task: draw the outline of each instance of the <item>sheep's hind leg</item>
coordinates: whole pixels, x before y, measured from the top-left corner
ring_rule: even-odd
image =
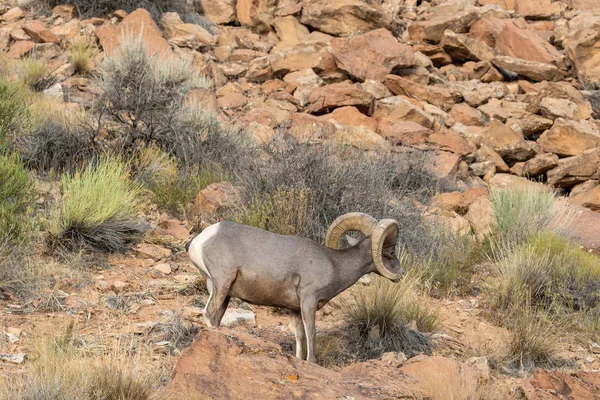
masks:
[[[296,311],[292,311],[291,314],[292,321],[296,342],[296,357],[300,359],[304,359],[305,353],[306,336],[305,335],[304,326],[302,320],[302,316],[300,312]]]

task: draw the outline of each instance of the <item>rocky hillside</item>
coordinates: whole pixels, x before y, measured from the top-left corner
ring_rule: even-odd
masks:
[[[22,295],[2,272],[15,256],[0,249],[0,378],[27,395],[18,378],[39,369],[36,359],[78,370],[110,348],[136,355],[136,363],[152,373],[152,389],[176,399],[180,395],[224,399],[251,398],[330,398],[493,399],[600,398],[598,318],[600,263],[587,253],[600,253],[600,7],[596,0],[212,0],[168,2],[103,1],[112,10],[48,1],[20,0],[0,2],[0,79],[28,87],[22,101],[34,125],[15,129],[14,146],[35,178],[32,200],[20,213],[35,217],[28,246],[17,255],[32,265],[45,264],[43,289]],[[426,271],[401,300],[423,305],[403,320],[403,332],[423,332],[429,350],[394,349],[369,358],[356,354],[344,303],[333,302],[319,313],[319,332],[324,332],[322,367],[292,358],[293,338],[280,311],[236,303],[221,331],[206,329],[200,319],[207,293],[185,255],[184,244],[199,230],[224,216],[272,230],[322,239],[323,223],[331,212],[358,205],[370,212],[411,209],[402,225],[407,243],[430,240],[426,229],[457,234],[435,253],[416,252],[418,268]],[[141,244],[54,247],[50,211],[67,198],[65,184],[96,151],[116,149],[134,165],[135,177],[152,195],[132,211],[148,224]],[[519,223],[501,232],[499,192],[518,188],[551,204],[538,230],[549,227],[577,244],[517,234]],[[235,135],[248,132],[253,145],[267,149],[258,156],[238,149],[235,138],[228,146],[193,155],[198,142],[180,137],[198,135],[207,149],[212,130]],[[334,168],[315,153],[289,154],[270,147],[281,135],[309,148],[343,148],[330,181],[322,177]],[[132,110],[129,81],[114,78],[136,70],[149,101]],[[305,215],[302,208],[317,202],[311,178],[337,195],[322,212]],[[131,38],[135,38],[161,73],[146,77],[146,59],[131,52]],[[499,284],[510,265],[534,265],[526,274]],[[40,338],[60,338],[61,358],[39,344]],[[388,184],[367,186],[370,174],[352,174],[354,163]],[[517,278],[533,288],[527,297],[510,290]],[[219,159],[219,170],[208,173],[202,157]],[[267,175],[269,161],[274,166],[265,189],[252,176]],[[77,126],[68,136],[51,133],[58,125]],[[73,390],[77,387],[72,372],[57,368]],[[381,165],[362,160],[358,153],[384,160]],[[197,110],[215,117],[197,124]],[[357,290],[379,287],[366,278]],[[347,340],[344,345],[327,343],[333,335]],[[0,157],[8,134],[0,129]],[[508,299],[517,296],[526,306],[516,308]],[[97,384],[97,376],[86,375],[81,381]],[[509,213],[519,216],[520,206],[517,200]],[[290,178],[290,170],[310,177]],[[410,173],[423,167],[416,182]],[[101,398],[89,391],[80,398]],[[159,185],[153,175],[167,176]],[[538,344],[546,336],[557,341]]]

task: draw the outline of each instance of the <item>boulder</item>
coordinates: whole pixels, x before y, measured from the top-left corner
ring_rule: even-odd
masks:
[[[522,173],[524,175],[522,176],[535,177],[539,176],[543,174],[547,171],[558,166],[559,164],[559,159],[557,155],[550,153],[543,153],[537,155],[533,158],[525,162]]]
[[[364,91],[350,81],[346,81],[316,88],[310,93],[306,110],[308,112],[318,114],[329,112],[334,109],[345,106],[354,106],[367,115],[371,115],[375,100],[372,94]]]
[[[300,22],[305,25],[309,26],[316,30],[333,35],[339,36],[344,35],[370,31],[381,27],[388,28],[391,26],[391,16],[382,9],[377,2],[373,2],[365,0],[339,0],[335,1],[325,0],[306,0],[303,4]]]
[[[548,129],[553,125],[553,121],[549,119],[536,115],[530,114],[526,114],[521,116],[508,118],[505,123],[509,127],[517,132],[521,132],[524,136],[528,138],[537,136],[543,132]]]
[[[290,72],[303,70],[311,67],[315,72],[320,74],[329,71],[335,71],[337,68],[332,54],[327,49],[325,44],[318,43],[316,44],[302,44],[287,48],[280,49],[274,48],[269,57],[269,62],[274,74],[278,76],[283,76]]]
[[[490,147],[496,151],[507,146],[516,144],[524,140],[522,134],[516,132],[497,120],[492,120],[486,129],[481,132],[482,143]]]
[[[202,8],[203,16],[215,24],[226,24],[234,21],[236,16],[236,0],[200,0],[200,4]]]
[[[449,115],[452,120],[456,122],[461,123],[468,126],[484,126],[484,117],[482,113],[478,110],[464,103],[458,103],[453,106]]]
[[[1,19],[7,22],[11,22],[23,18],[24,14],[24,13],[22,9],[18,7],[14,7],[5,12],[0,18]]]
[[[520,188],[528,188],[532,190],[541,190],[545,188],[545,186],[537,182],[531,181],[526,178],[509,174],[502,173],[498,173],[489,179],[488,185],[490,189],[497,189]]]
[[[480,240],[491,234],[493,232],[495,221],[494,211],[491,203],[488,197],[480,197],[471,204],[467,213],[466,213],[465,217],[469,222],[476,235]]]
[[[593,17],[585,14],[579,18],[575,18],[568,23],[568,35],[562,43],[568,57],[571,61],[573,65],[575,74],[580,81],[596,82],[600,81],[600,31],[598,31],[598,25],[600,21],[597,16]],[[594,18],[591,23],[580,20],[587,17]]]
[[[518,0],[520,1],[515,1],[514,10],[521,16],[527,19],[549,19],[555,15],[560,15],[561,8],[558,2],[553,2],[553,0]]]
[[[547,371],[536,368],[531,379],[521,384],[519,388],[523,393],[526,399],[537,400],[569,398],[574,400],[597,399],[600,392],[600,376],[598,373],[578,371],[572,374],[560,371]]]
[[[450,30],[444,31],[440,45],[447,54],[451,57],[454,62],[477,61],[484,61],[491,60],[494,56],[493,50],[488,45],[481,41],[476,40],[465,34],[458,34]]]
[[[427,163],[426,169],[436,177],[436,178],[446,180],[451,182],[454,181],[459,170],[459,165],[462,159],[456,154],[444,151],[438,151],[431,156],[431,160]]]
[[[431,206],[435,208],[439,208],[442,210],[454,211],[460,215],[465,215],[468,211],[470,206],[476,201],[481,198],[485,198],[489,196],[488,188],[469,188],[463,192],[449,192],[437,194],[432,200]]]
[[[125,17],[120,24],[114,25],[106,23],[97,28],[95,32],[104,51],[107,56],[111,56],[115,54],[120,47],[123,35],[129,35],[140,40],[146,48],[149,55],[157,55],[162,58],[170,56],[172,52],[168,43],[163,37],[160,29],[153,19],[149,12],[144,9],[140,8]]]
[[[540,150],[540,146],[536,142],[532,141],[521,140],[517,142],[508,144],[503,146],[496,149],[497,153],[510,165],[516,162],[529,160],[529,159],[534,157]]]
[[[472,175],[482,177],[486,176],[490,176],[496,172],[496,168],[493,161],[485,161],[473,163],[469,165],[469,170]]]
[[[360,81],[364,81],[368,79],[381,80],[396,69],[407,68],[414,66],[416,61],[410,46],[398,42],[391,32],[386,29],[382,28],[361,35],[348,38],[336,38],[331,41],[331,48],[338,67],[352,77]]]
[[[433,117],[426,113],[420,108],[416,106],[406,98],[402,96],[395,96],[391,97],[385,98],[376,102],[374,111],[372,117],[381,122],[385,121],[393,123],[400,121],[413,121],[427,128],[432,129],[434,125],[434,121]]]
[[[442,130],[434,133],[430,133],[428,137],[428,143],[439,150],[451,152],[460,156],[464,156],[475,151],[475,145],[454,132],[446,130]]]
[[[327,120],[332,123],[335,128],[335,133],[332,139],[333,140],[344,145],[351,145],[361,150],[370,151],[385,151],[390,147],[390,143],[375,132],[363,126],[344,125],[333,119]]]
[[[548,97],[541,100],[540,107],[541,115],[549,119],[554,120],[561,118],[571,120],[589,119],[591,117],[591,113],[581,116],[585,118],[580,118],[578,105],[568,99],[556,99]]]
[[[538,140],[539,143],[544,152],[554,153],[562,157],[580,155],[587,150],[600,147],[600,134],[596,125],[591,123],[571,121],[558,118],[555,122],[551,129],[542,134]]]
[[[297,17],[291,16],[286,16],[273,19],[273,25],[280,41],[276,46],[276,48],[280,48],[291,47],[301,43],[308,37],[310,33],[308,29],[298,21]]]
[[[201,220],[206,219],[210,220],[215,217],[220,213],[225,211],[234,205],[238,198],[239,194],[238,190],[227,181],[216,183],[212,183],[202,190],[196,195],[190,208],[190,218],[193,220]]]
[[[564,76],[563,72],[559,70],[557,66],[551,64],[527,60],[506,56],[499,56],[493,58],[491,61],[494,65],[502,70],[512,72],[520,76],[528,78],[534,81],[554,81],[562,79]]]
[[[364,399],[401,398],[425,399],[430,397],[424,384],[408,373],[419,375],[424,382],[430,382],[438,375],[420,372],[442,364],[441,372],[445,378],[459,383],[458,388],[469,391],[471,387],[471,374],[476,377],[471,368],[442,357],[437,357],[430,363],[426,357],[414,361],[405,372],[380,360],[373,360],[363,363],[357,363],[337,371],[294,358],[288,353],[284,353],[280,345],[239,330],[232,330],[225,327],[218,329],[202,329],[192,344],[183,351],[177,363],[173,378],[166,387],[167,397],[208,397],[214,400],[251,398],[270,399],[308,398],[318,400],[348,397]]]
[[[484,42],[490,47],[495,48],[499,56],[506,56],[518,59],[559,66],[563,64],[563,57],[560,52],[544,39],[522,19],[508,19],[482,18],[471,26],[470,32],[473,38]]]
[[[448,30],[458,33],[463,33],[468,32],[469,28],[478,18],[477,12],[473,10],[465,10],[455,14],[440,15],[428,20],[413,22],[408,29],[411,39],[415,41],[425,41],[435,43],[439,43],[442,39],[444,32]]]
[[[507,86],[500,82],[484,83],[477,82],[475,83],[469,83],[462,88],[462,95],[466,103],[473,107],[478,107],[486,103],[491,99],[500,99],[506,96],[509,92]]]
[[[58,43],[59,39],[50,29],[46,28],[44,24],[38,21],[36,21],[23,25],[23,30],[31,37],[34,42],[39,43]]]
[[[495,170],[499,172],[509,172],[509,167],[499,154],[487,145],[482,144],[479,149],[470,156],[474,162],[479,163],[490,161],[495,165]]]
[[[190,236],[190,232],[186,227],[183,222],[173,219],[165,219],[160,222],[159,227],[165,230],[169,235],[178,240],[187,240]]]
[[[349,106],[345,107],[336,108],[332,113],[321,116],[322,119],[328,120],[333,119],[342,124],[348,126],[360,127],[362,126],[367,128],[372,131],[376,131],[378,125],[376,120],[372,118],[367,116],[359,111],[356,107]]]
[[[389,90],[396,95],[401,95],[410,97],[429,102],[445,111],[450,111],[455,103],[453,94],[448,90],[442,87],[420,85],[409,80],[396,75],[387,75],[385,78],[384,83]]]
[[[304,113],[293,113],[290,118],[291,122],[290,133],[298,142],[315,141],[321,142],[324,140],[328,140],[334,137],[337,130],[335,125],[322,117],[319,117]]]
[[[162,15],[161,20],[161,24],[164,29],[167,38],[170,42],[179,46],[180,47],[189,47],[193,49],[196,49],[200,47],[213,47],[216,43],[216,38],[202,26],[191,23],[184,23],[176,12],[167,12]],[[128,17],[123,21],[125,22]]]
[[[370,93],[378,100],[384,98],[393,96],[393,95],[382,82],[373,80],[366,80],[358,85],[361,89]]]
[[[596,179],[591,181],[587,181],[579,185],[575,186],[572,190],[569,199],[569,203],[588,208],[596,212],[600,212],[600,184]]]
[[[384,124],[380,124],[379,133],[385,138],[394,144],[399,145],[417,145],[424,144],[428,139],[432,131],[415,122],[409,121],[400,121],[400,122]]]
[[[12,44],[7,54],[8,57],[12,59],[17,59],[21,58],[31,52],[35,47],[35,43],[30,41],[20,40],[22,41],[17,41]]]
[[[592,109],[591,105],[579,90],[575,89],[569,82],[550,82],[537,90],[535,95],[530,99],[527,111],[534,114],[542,114],[541,103],[546,99],[566,99],[577,105],[577,111],[573,113],[576,120],[588,119],[592,113]]]
[[[588,180],[597,180],[600,176],[600,149],[594,149],[586,151],[580,155],[571,157],[561,160],[559,166],[547,171],[547,178],[550,185],[561,188],[569,188]]]
[[[237,20],[242,26],[249,27],[256,27],[260,26],[268,30],[270,25],[268,21],[272,16],[272,11],[270,8],[270,2],[266,0],[236,0],[236,10]]]

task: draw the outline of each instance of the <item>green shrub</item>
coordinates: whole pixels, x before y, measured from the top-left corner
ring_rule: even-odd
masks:
[[[501,245],[510,245],[522,243],[530,235],[551,227],[558,233],[563,232],[571,221],[570,216],[565,214],[560,219],[564,221],[562,225],[552,224],[557,220],[556,199],[556,194],[550,190],[529,186],[524,186],[516,188],[496,189],[491,190],[490,196],[495,216],[496,241]]]
[[[507,311],[516,305],[522,304],[527,297],[533,308],[549,311],[564,311],[569,312],[591,310],[600,305],[600,259],[583,251],[576,245],[549,232],[543,232],[531,236],[521,245],[497,255],[498,260],[494,262],[493,283],[488,292],[492,305],[498,310]]]
[[[29,225],[29,223],[24,215],[26,211],[27,205],[31,200],[33,192],[33,181],[23,166],[20,158],[17,154],[7,155],[0,154],[0,244],[4,243],[14,243],[23,239]]]
[[[0,152],[9,143],[13,140],[22,129],[28,125],[29,115],[26,105],[23,88],[16,84],[7,82],[0,76]]]
[[[215,167],[215,171],[202,170],[192,167],[187,171],[180,171],[174,157],[170,156],[155,146],[151,146],[141,150],[136,157],[136,174],[139,181],[155,195],[154,202],[161,208],[176,214],[185,214],[187,207],[198,192],[210,184],[225,179],[224,174]]]
[[[140,186],[132,182],[129,176],[128,165],[120,161],[107,157],[103,157],[96,161],[89,162],[82,172],[73,174],[67,173],[63,175],[61,186],[63,197],[61,203],[52,215],[50,231],[55,241],[70,248],[85,246],[100,250],[113,251],[123,250],[126,243],[137,238],[144,228],[135,221],[140,207],[139,197]]]

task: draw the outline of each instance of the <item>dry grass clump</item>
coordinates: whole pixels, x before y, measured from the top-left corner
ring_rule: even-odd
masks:
[[[70,3],[76,5],[81,17],[85,18],[98,17],[105,17],[117,10],[122,9],[128,12],[132,12],[139,8],[143,8],[149,11],[155,21],[159,22],[162,13],[169,11],[179,12],[182,16],[192,11],[185,0],[97,0],[93,1],[83,0],[72,0]],[[61,0],[41,0],[41,2],[46,8],[50,9],[54,6],[64,4]]]
[[[89,73],[93,58],[96,56],[97,52],[96,48],[87,43],[83,42],[77,42],[72,46],[70,50],[70,54],[71,64],[73,65],[75,73],[80,74],[84,74]]]
[[[19,76],[20,80],[32,90],[36,91],[40,91],[46,88],[46,84],[44,82],[48,74],[48,69],[46,64],[43,60],[27,57],[21,60],[19,68]]]
[[[260,228],[284,235],[310,236],[311,232],[310,228],[315,220],[314,194],[309,189],[303,188],[289,188],[281,187],[273,190],[273,192],[255,196],[252,200],[250,205],[242,205],[235,212],[232,218],[235,222]]]
[[[121,161],[108,157],[103,157],[98,160],[89,162],[82,171],[74,174],[67,173],[62,176],[61,186],[63,197],[60,205],[55,209],[50,221],[50,232],[54,241],[69,248],[74,248],[84,246],[103,251],[119,251],[125,248],[126,243],[138,238],[144,227],[135,221],[140,208],[139,193],[141,187],[131,181],[129,175],[129,166]]]
[[[427,305],[420,284],[421,278],[413,273],[405,275],[401,281],[396,284],[384,278],[373,276],[371,283],[366,286],[356,286],[351,289],[346,297],[342,299],[345,327],[342,334],[336,334],[339,344],[334,340],[335,336],[328,339],[326,335],[321,339],[321,348],[317,347],[320,357],[325,363],[352,358],[359,361],[380,357],[384,352],[392,351],[405,353],[409,358],[420,353],[430,354],[432,347],[430,338],[418,331],[432,332],[437,327],[437,313]]]
[[[154,371],[149,370],[148,361],[143,354],[132,349],[123,349],[112,344],[102,347],[110,350],[101,355],[93,351],[68,333],[66,336],[42,342],[36,346],[37,357],[32,359],[30,369],[23,374],[9,377],[9,384],[0,388],[0,398],[19,400],[52,400],[56,399],[67,400],[95,399],[108,400],[151,400],[160,398],[161,392],[158,386],[159,375]]]
[[[181,312],[174,312],[168,322],[159,324],[158,328],[164,333],[163,340],[170,342],[169,343],[169,347],[174,354],[178,354],[182,349],[189,346],[199,332],[199,328],[193,325],[191,322],[184,320]]]

